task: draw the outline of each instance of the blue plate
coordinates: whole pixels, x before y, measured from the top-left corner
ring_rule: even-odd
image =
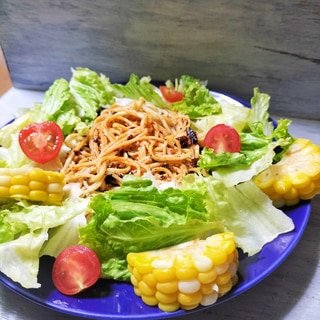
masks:
[[[116,319],[166,319],[196,312],[205,309],[212,308],[233,298],[248,290],[260,282],[270,274],[285,260],[295,247],[299,241],[306,227],[311,211],[311,201],[305,201],[296,206],[283,208],[284,212],[293,220],[295,227],[293,231],[279,236],[271,242],[265,245],[263,249],[257,254],[250,257],[240,253],[240,263],[238,272],[239,276],[239,282],[228,294],[220,298],[214,305],[206,307],[200,307],[191,311],[185,311],[181,310],[171,313],[166,313],[161,311],[156,307],[150,307],[144,304],[141,299],[134,294],[133,288],[130,284],[104,280],[99,280],[94,286],[83,292],[74,296],[65,296],[56,290],[51,279],[51,274],[53,258],[43,256],[40,260],[39,282],[43,285],[38,289],[25,289],[0,272],[0,282],[13,291],[34,302],[59,312],[84,318],[111,320]],[[247,103],[233,97],[231,98],[244,105],[249,106]],[[215,95],[220,96],[219,92]]]
[[[51,278],[51,274],[53,259],[49,257],[42,257],[40,263],[39,282],[43,285],[38,289],[26,289],[11,280],[4,275],[0,273],[0,281],[11,290],[38,304],[48,307],[56,311],[84,318],[99,319],[166,319],[201,310],[208,308],[212,308],[233,298],[253,287],[274,271],[287,257],[297,244],[303,233],[308,221],[311,209],[311,203],[308,201],[300,204],[300,205],[284,209],[285,213],[292,218],[295,225],[295,229],[288,233],[281,235],[271,242],[267,244],[259,254],[249,257],[240,253],[239,278],[239,283],[226,295],[220,298],[214,305],[207,307],[200,307],[192,311],[185,311],[181,310],[171,313],[165,313],[154,307],[150,307],[144,304],[141,299],[134,294],[133,288],[130,284],[120,283],[104,280],[100,280],[92,287],[80,294],[73,296],[66,296],[58,292],[53,285]]]

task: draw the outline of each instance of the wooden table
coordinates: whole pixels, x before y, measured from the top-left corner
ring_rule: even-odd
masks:
[[[12,85],[10,77],[5,60],[1,47],[0,48],[0,96],[10,89]]]

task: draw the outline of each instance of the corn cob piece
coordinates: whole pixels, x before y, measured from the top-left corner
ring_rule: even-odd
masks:
[[[0,197],[4,198],[26,199],[46,203],[60,203],[63,198],[63,188],[65,184],[64,173],[43,170],[39,168],[27,168],[23,167],[21,168],[0,168]]]
[[[172,312],[181,308],[187,310],[194,309],[200,305],[207,306],[215,303],[218,298],[231,290],[233,286],[237,283],[238,253],[234,240],[233,234],[228,232],[211,236],[204,240],[195,240],[187,242],[171,247],[152,251],[148,251],[137,253],[129,253],[127,256],[128,268],[131,274],[131,282],[134,287],[134,291],[136,295],[141,297],[145,304],[152,306],[157,306],[162,310],[166,312]]]
[[[316,195],[320,193],[320,146],[313,144],[310,140],[300,138],[295,140],[295,141],[286,152],[281,160],[277,163],[269,167],[254,178],[255,184],[265,193],[269,196],[275,206],[279,208],[285,206],[290,206],[298,204],[302,200],[307,200],[311,199]]]

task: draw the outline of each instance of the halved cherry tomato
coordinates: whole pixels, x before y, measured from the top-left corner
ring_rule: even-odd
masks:
[[[100,262],[95,252],[87,246],[81,245],[75,245],[65,249],[57,256],[53,265],[52,278],[54,284],[58,291],[66,295],[73,295],[82,291],[96,283],[100,275]]]
[[[22,150],[28,158],[36,162],[43,164],[57,157],[61,149],[63,143],[64,137],[63,133],[59,125],[54,122],[49,121],[45,122],[39,123],[34,123],[27,126],[22,129],[19,133],[19,143]]]
[[[175,102],[180,101],[184,98],[184,94],[178,91],[173,88],[172,88],[165,86],[159,86],[159,88],[165,100],[171,103]]]
[[[238,132],[232,127],[228,125],[224,124],[219,124],[212,127],[207,133],[205,137],[203,145],[208,148],[212,148],[216,154],[224,152],[239,152],[241,148],[241,140]]]

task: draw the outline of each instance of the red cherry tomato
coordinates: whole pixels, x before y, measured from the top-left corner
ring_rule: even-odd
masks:
[[[52,276],[53,282],[58,291],[66,295],[74,295],[95,284],[100,275],[100,262],[95,252],[86,246],[82,245],[75,245],[65,249],[57,256],[53,265]]]
[[[51,160],[52,160],[58,156],[62,146],[64,137],[63,133],[59,125],[54,122],[47,121],[47,122],[38,123],[34,123],[29,125],[22,129],[19,133],[19,143],[22,150],[29,159],[36,162],[43,164]]]
[[[159,88],[165,100],[171,103],[175,102],[180,101],[184,98],[184,94],[178,91],[173,88],[172,88],[165,86],[160,86]]]
[[[232,127],[228,125],[224,124],[219,124],[212,127],[207,133],[204,140],[204,146],[213,149],[216,154],[224,152],[229,152],[233,153],[235,152],[239,152],[241,148],[241,140],[239,135],[237,131]]]

